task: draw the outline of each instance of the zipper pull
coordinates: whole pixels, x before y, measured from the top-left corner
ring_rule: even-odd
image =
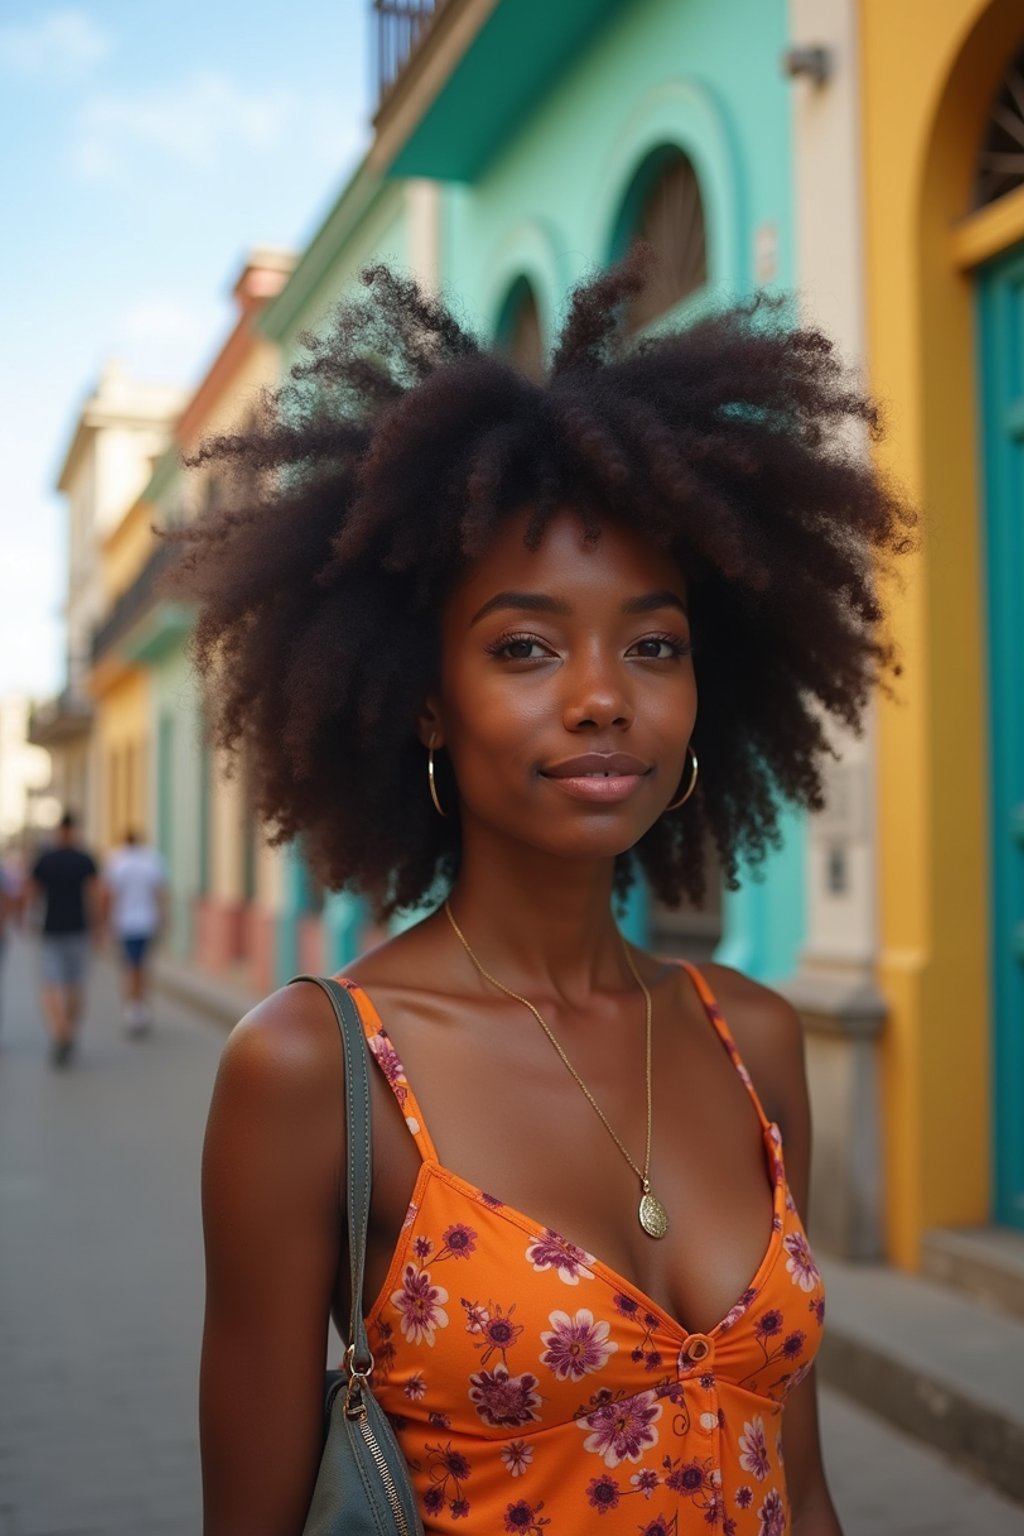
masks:
[[[372,1355],[367,1349],[367,1364],[361,1369],[355,1368],[355,1346],[351,1343],[346,1350],[343,1365],[348,1377],[344,1403],[345,1416],[351,1419],[363,1418],[366,1414],[366,1407],[362,1399],[364,1391],[368,1390],[375,1363]]]

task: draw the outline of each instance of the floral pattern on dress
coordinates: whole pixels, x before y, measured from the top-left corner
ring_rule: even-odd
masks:
[[[505,1512],[504,1527],[505,1531],[522,1536],[542,1536],[544,1528],[552,1524],[549,1519],[541,1516],[540,1512],[544,1507],[544,1500],[539,1501],[535,1506],[523,1498],[508,1505]]]
[[[449,1318],[442,1304],[448,1301],[448,1292],[442,1287],[432,1284],[429,1272],[408,1263],[405,1268],[402,1286],[391,1295],[391,1303],[399,1314],[401,1331],[411,1344],[425,1343],[431,1348],[435,1342],[435,1330],[448,1326]]]
[[[541,1333],[541,1342],[546,1346],[540,1360],[561,1380],[572,1379],[578,1380],[587,1375],[601,1370],[619,1346],[614,1340],[609,1340],[610,1324],[604,1321],[596,1321],[590,1309],[580,1309],[571,1317],[563,1311],[554,1311],[550,1315],[551,1330]]]
[[[424,1504],[428,1511],[436,1514],[447,1504],[453,1519],[463,1518],[469,1514],[471,1506],[465,1495],[465,1485],[471,1475],[471,1467],[465,1455],[452,1447],[450,1440],[443,1447],[439,1444],[425,1446],[429,1485],[424,1496]]]
[[[740,1454],[739,1459],[740,1466],[760,1482],[764,1481],[771,1472],[772,1465],[768,1453],[764,1422],[762,1416],[756,1416],[753,1420],[745,1423],[739,1439]]]
[[[758,1510],[758,1518],[760,1522],[759,1536],[784,1536],[787,1525],[786,1509],[782,1498],[778,1491],[773,1489],[768,1494]]]
[[[524,1326],[513,1321],[516,1304],[512,1303],[506,1313],[500,1304],[488,1302],[486,1306],[469,1302],[463,1297],[460,1304],[466,1309],[466,1331],[478,1336],[474,1346],[482,1351],[480,1364],[486,1366],[494,1354],[500,1355],[502,1365],[507,1366],[507,1353],[524,1332]]]
[[[813,1366],[826,1314],[823,1282],[786,1181],[782,1136],[764,1114],[725,1024],[698,973],[691,973],[711,1019],[760,1116],[773,1218],[768,1248],[748,1284],[706,1334],[691,1334],[643,1292],[573,1240],[466,1182],[440,1164],[400,1059],[360,989],[353,987],[375,1060],[395,1093],[427,1165],[406,1215],[388,1279],[367,1320],[378,1399],[389,1415],[409,1464],[426,1536],[461,1530],[468,1536],[572,1536],[581,1529],[611,1536],[792,1536],[780,1437],[784,1404]]]
[[[531,1239],[526,1250],[526,1257],[537,1274],[553,1268],[564,1284],[577,1285],[580,1279],[593,1279],[593,1270],[589,1267],[595,1263],[594,1256],[568,1241],[549,1228],[545,1228],[542,1234]]]
[[[534,1449],[532,1445],[523,1440],[514,1440],[507,1443],[500,1452],[501,1459],[510,1476],[515,1477],[523,1476],[533,1459]]]
[[[539,1385],[538,1378],[531,1373],[512,1376],[505,1366],[498,1366],[493,1371],[483,1370],[470,1376],[470,1399],[475,1404],[478,1415],[486,1423],[493,1426],[520,1427],[540,1417],[536,1410],[541,1406],[541,1399],[536,1389]]]
[[[468,1259],[476,1247],[477,1237],[476,1231],[464,1223],[459,1222],[449,1225],[442,1234],[441,1247],[433,1259],[435,1263],[450,1259]]]
[[[590,1413],[578,1420],[580,1427],[591,1431],[584,1441],[584,1449],[601,1457],[610,1469],[616,1468],[624,1461],[639,1462],[644,1452],[658,1443],[659,1433],[656,1425],[664,1410],[652,1390],[624,1400],[612,1399],[604,1401]]]
[[[789,1256],[785,1267],[792,1278],[793,1283],[806,1292],[811,1292],[819,1286],[821,1277],[805,1235],[801,1230],[788,1233],[783,1242],[783,1246]]]

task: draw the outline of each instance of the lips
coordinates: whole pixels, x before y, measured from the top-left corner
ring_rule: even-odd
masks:
[[[605,754],[599,753],[589,753],[561,761],[541,770],[542,775],[549,778],[565,779],[591,777],[612,778],[642,776],[650,772],[650,765],[628,754],[620,753]]]

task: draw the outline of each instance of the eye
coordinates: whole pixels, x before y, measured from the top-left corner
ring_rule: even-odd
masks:
[[[689,654],[691,650],[690,642],[679,636],[666,634],[658,636],[648,636],[635,643],[630,652],[640,651],[642,659],[665,660],[677,660]]]
[[[504,661],[521,661],[542,659],[538,652],[550,654],[549,648],[537,637],[527,634],[505,634],[487,646],[487,651],[498,659]]]

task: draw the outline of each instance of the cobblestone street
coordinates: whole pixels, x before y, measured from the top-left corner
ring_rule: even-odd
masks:
[[[134,1044],[121,1034],[113,973],[105,962],[96,967],[79,1059],[65,1074],[51,1071],[33,994],[34,951],[17,940],[6,956],[0,1029],[0,1536],[199,1536],[200,1513],[195,1400],[202,1298],[198,1178],[201,1135],[222,1035],[204,1019],[164,1002],[153,1037]],[[932,1454],[831,1393],[823,1401],[827,1462],[846,1536],[1007,1536],[1024,1533],[1024,1514]]]

